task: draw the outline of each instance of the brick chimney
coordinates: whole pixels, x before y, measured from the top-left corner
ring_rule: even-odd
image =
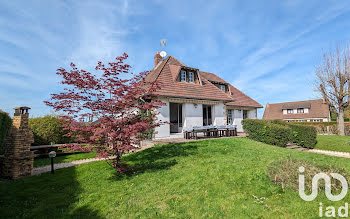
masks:
[[[160,54],[158,50],[156,54],[154,57],[154,62],[155,64],[154,66],[155,68],[158,64],[159,63],[162,61],[162,56],[161,58]]]
[[[31,143],[34,142],[33,135],[28,124],[29,114],[29,107],[16,107],[12,122],[12,125],[8,131],[5,140],[4,149],[5,149],[2,172],[0,175],[5,178],[16,179],[25,176],[30,176],[33,168],[33,163],[34,155],[30,148]]]

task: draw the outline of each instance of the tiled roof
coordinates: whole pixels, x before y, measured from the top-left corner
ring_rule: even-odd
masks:
[[[264,115],[263,114],[263,119],[293,119],[314,118],[328,118],[330,113],[329,108],[329,106],[325,103],[324,103],[322,99],[318,99],[316,100],[301,101],[295,102],[288,102],[282,103],[268,104],[266,105]],[[283,114],[282,110],[285,109],[306,108],[310,107],[309,112],[309,113],[286,114]]]
[[[311,103],[307,101],[303,101],[305,102],[288,103],[285,103],[282,107],[282,109],[290,109],[305,108],[309,108],[311,107]]]
[[[250,107],[263,108],[263,106],[242,92],[221,78],[217,75],[213,73],[203,72],[201,70],[200,74],[210,81],[225,84],[227,84],[231,93],[231,95],[234,100],[234,101],[226,103],[226,105],[233,106],[243,106]]]
[[[201,82],[201,84],[197,84],[184,82],[179,82],[175,81],[181,67],[187,67],[181,62],[172,56],[169,56],[162,61],[146,76],[145,81],[151,81],[158,80],[161,84],[161,89],[157,93],[162,96],[178,97],[187,98],[198,99],[217,100],[224,101],[230,105],[235,106],[239,106],[262,107],[261,105],[225,81],[215,74],[206,72],[198,71]],[[231,95],[222,91],[211,82],[223,83],[228,85],[233,93],[233,95]]]
[[[263,106],[245,94],[230,84],[229,83],[230,91],[235,100],[234,102],[230,102],[225,105],[234,106],[243,106],[250,107],[263,108]]]
[[[215,74],[213,73],[211,73],[200,71],[200,74],[206,78],[206,79],[210,81],[215,82],[221,83],[228,84],[228,83]]]

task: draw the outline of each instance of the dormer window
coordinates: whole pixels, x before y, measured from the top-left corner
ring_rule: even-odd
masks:
[[[226,86],[224,85],[219,85],[219,87],[222,91],[226,92]]]
[[[188,72],[188,81],[191,83],[195,82],[194,81],[194,73],[192,72]]]
[[[177,75],[176,81],[181,82],[186,82],[196,84],[200,84],[198,73],[198,69],[191,68],[187,67],[183,67],[180,71],[178,77]]]
[[[287,109],[287,114],[293,114],[293,109]]]
[[[304,113],[304,108],[298,108],[297,111],[297,113]]]
[[[181,70],[181,82],[186,82],[186,71],[185,70]]]

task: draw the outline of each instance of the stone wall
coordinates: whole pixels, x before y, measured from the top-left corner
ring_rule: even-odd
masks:
[[[9,130],[5,139],[4,147],[5,151],[4,156],[2,163],[2,168],[1,175],[5,178],[14,179],[26,176],[30,176],[32,172],[33,167],[34,155],[30,150],[30,145],[34,140],[32,132],[29,127],[28,122],[29,115],[28,110],[31,108],[25,107],[19,107],[15,108],[15,112],[12,125]]]

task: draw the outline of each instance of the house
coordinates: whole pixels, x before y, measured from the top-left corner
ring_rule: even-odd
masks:
[[[169,56],[164,59],[157,53],[154,58],[154,68],[149,72],[145,78],[146,81],[153,81],[158,80],[161,84],[161,89],[157,91],[160,99],[165,105],[158,109],[157,119],[167,123],[160,126],[155,129],[155,138],[163,138],[170,137],[171,134],[182,133],[184,128],[192,128],[193,126],[222,125],[232,124],[237,125],[237,131],[243,131],[241,123],[242,119],[249,118],[257,119],[257,108],[263,108],[261,105],[230,84],[215,74],[201,71],[199,69],[187,66],[173,56]]]
[[[292,102],[288,102],[271,104],[267,103],[265,109],[263,117],[264,120],[281,119],[290,122],[324,122],[331,121],[330,108],[323,99],[316,99],[318,100],[313,100]]]

